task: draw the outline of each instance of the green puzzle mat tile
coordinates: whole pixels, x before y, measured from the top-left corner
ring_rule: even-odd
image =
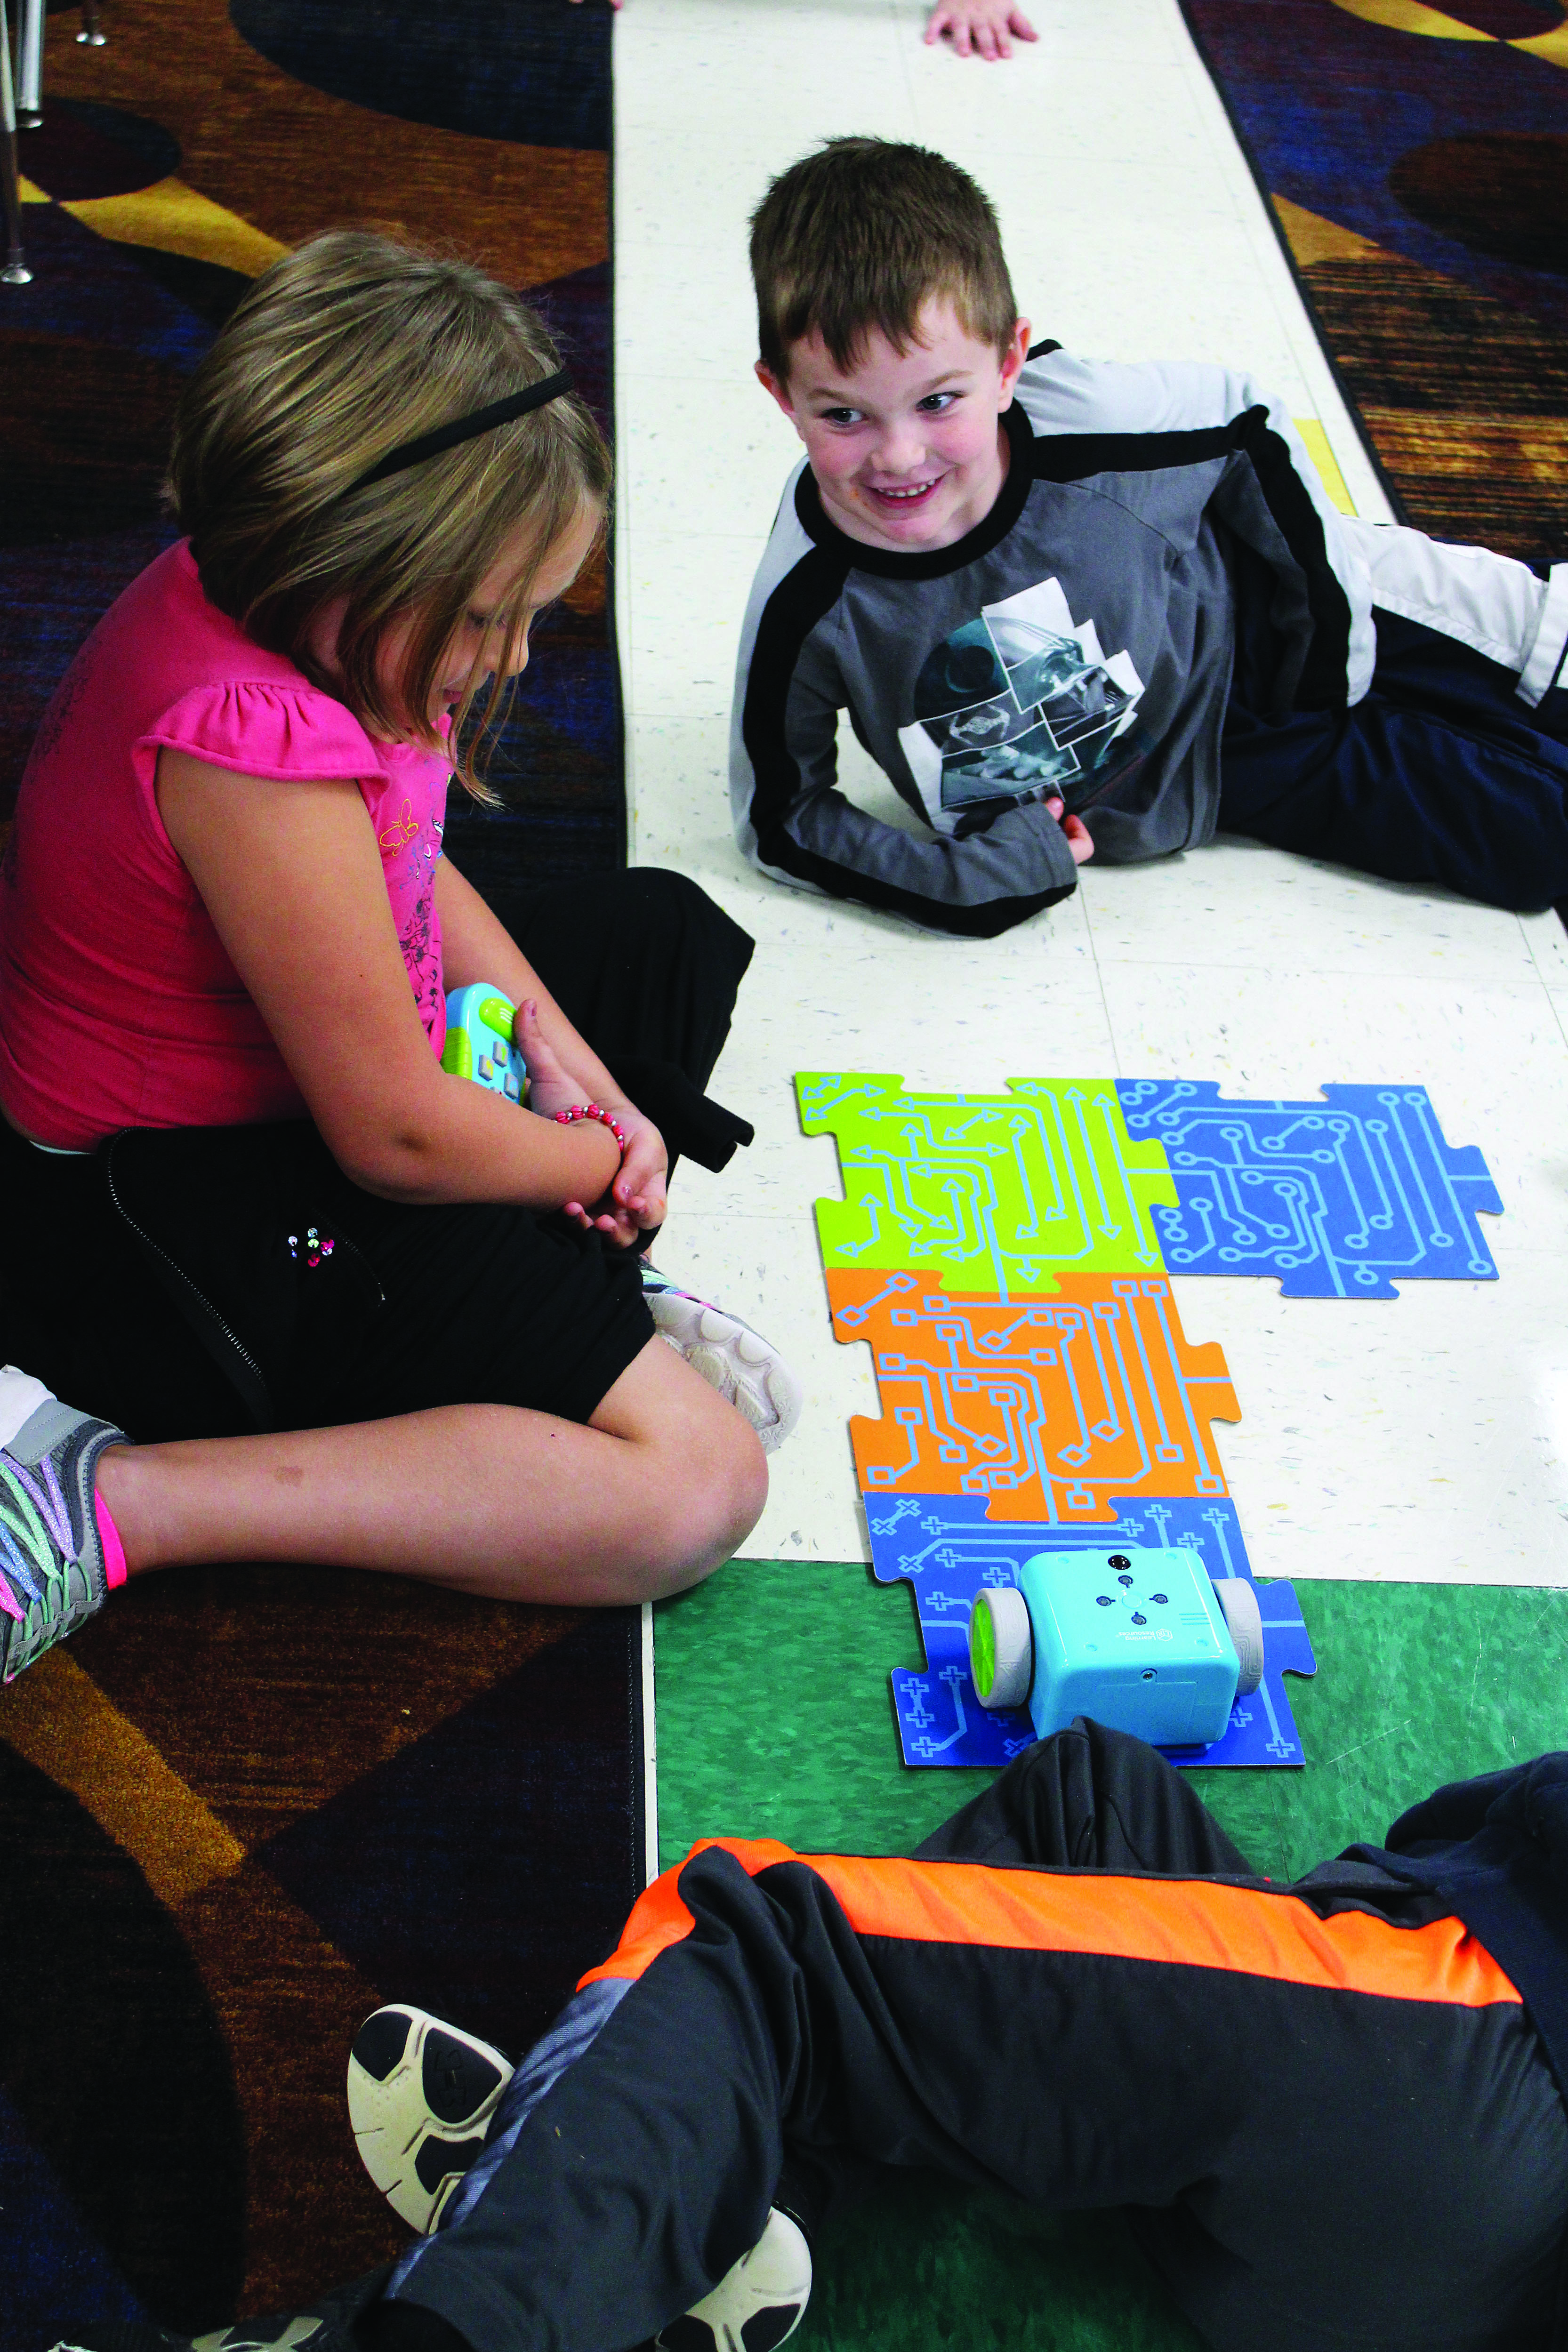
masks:
[[[795,1079],[803,1130],[835,1135],[846,1199],[816,1203],[820,1246],[827,1269],[907,1271],[934,1275],[945,1290],[1015,1297],[1051,1294],[1058,1273],[1163,1273],[1163,1258],[1149,1210],[1178,1201],[1162,1146],[1130,1139],[1112,1081],[1098,1079],[1009,1079],[1006,1096],[947,1096],[905,1092],[902,1079],[891,1075],[801,1073]]]
[[[668,1866],[700,1835],[776,1836],[804,1851],[905,1851],[989,1781],[987,1771],[910,1772],[898,1762],[888,1678],[892,1667],[919,1665],[921,1649],[912,1604],[856,1564],[740,1562],[656,1612],[656,1658],[661,1856]],[[1296,1587],[1323,1672],[1291,1689],[1309,1759],[1304,1773],[1193,1771],[1193,1784],[1260,1871],[1289,1878],[1361,1837],[1378,1837],[1401,1810],[1443,1780],[1497,1769],[1568,1739],[1568,1591],[1306,1581]],[[1150,2278],[1114,2216],[1038,2216],[1014,2200],[914,2176],[888,2184],[826,2232],[813,2302],[793,2352],[1200,2352],[1200,2341]]]

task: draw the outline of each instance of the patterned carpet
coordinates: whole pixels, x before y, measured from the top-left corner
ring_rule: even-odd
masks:
[[[1568,27],[1561,0],[1458,0],[1447,12],[1419,0],[1182,0],[1184,11],[1268,196],[1326,347],[1405,520],[1438,536],[1483,542],[1538,564],[1568,553]]]
[[[36,2352],[95,2319],[140,2314],[197,2327],[282,2302],[381,2261],[404,2235],[357,2166],[342,2102],[347,2041],[365,2011],[395,1994],[446,2010],[514,2049],[539,2031],[578,1974],[606,1951],[642,1879],[640,1642],[637,1615],[510,1609],[351,1574],[254,1568],[152,1579],[0,1696],[0,2352]],[[243,285],[288,242],[333,222],[389,219],[479,255],[545,303],[590,395],[608,410],[608,12],[546,0],[447,0],[437,17],[391,0],[108,0],[106,49],[79,48],[72,13],[49,25],[45,129],[23,139],[31,288],[0,290],[0,814],[52,687],[97,615],[167,539],[157,499],[165,432],[176,390]],[[622,862],[621,723],[603,570],[580,586],[541,638],[498,775],[519,803],[500,818],[458,817],[447,837],[474,879],[545,881]]]

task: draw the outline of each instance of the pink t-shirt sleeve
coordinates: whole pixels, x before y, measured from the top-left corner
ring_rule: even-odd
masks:
[[[346,707],[319,690],[258,680],[194,688],[169,709],[136,746],[138,774],[153,824],[161,833],[154,792],[157,751],[164,747],[181,750],[215,766],[277,781],[356,781],[375,833],[400,946],[423,1025],[437,1057],[446,1040],[439,920],[433,898],[436,868],[440,855],[450,756],[405,745],[374,742]],[[444,712],[438,724],[444,736],[449,733],[450,719]]]
[[[360,793],[377,844],[389,904],[419,1017],[437,1055],[445,1036],[441,947],[435,888],[451,760],[447,751],[374,741],[345,706],[252,640],[205,598],[187,543],[168,548],[123,592],[76,656],[38,730],[0,877],[0,1098],[15,1122],[47,1143],[85,1150],[118,1128],[229,1124],[300,1116],[305,1105],[162,824],[155,793],[159,750],[179,749],[216,769],[289,785],[314,781],[353,782]]]
[[[195,687],[169,708],[137,745],[138,753],[146,751],[149,786],[158,748],[178,749],[215,766],[276,780],[355,779],[376,775],[386,747],[375,747],[346,708],[323,692],[262,682]]]

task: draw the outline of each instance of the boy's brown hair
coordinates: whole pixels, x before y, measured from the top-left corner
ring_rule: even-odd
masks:
[[[879,331],[901,352],[915,340],[920,311],[927,299],[947,297],[966,332],[1005,353],[1018,316],[994,211],[978,184],[954,163],[923,148],[866,136],[828,141],[774,179],[752,221],[751,260],[758,306],[761,360],[782,381],[787,378],[789,346],[816,331],[840,369],[853,366],[868,332]]]

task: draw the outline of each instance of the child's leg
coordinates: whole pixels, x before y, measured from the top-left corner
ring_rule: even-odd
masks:
[[[920,1860],[979,1862],[1001,1867],[1033,1864],[1185,1874],[1256,1876],[1250,1865],[1205,1808],[1185,1777],[1141,1739],[1081,1718],[1069,1728],[1029,1748],[991,1786],[913,1850]],[[813,2233],[868,2187],[873,2169],[837,2151],[786,2152],[784,2174],[774,2197]]]
[[[762,1512],[767,1475],[757,1441],[746,1423],[665,1345],[650,1339],[583,1425],[516,1406],[452,1405],[390,1419],[280,1433],[110,1448],[99,1460],[99,1488],[123,1543],[129,1573],[183,1562],[289,1559],[415,1576],[476,1594],[576,1604],[622,1604],[684,1589],[728,1559]]]
[[[592,2352],[644,2339],[695,2302],[760,2234],[786,2142],[1010,2189],[1049,2210],[1135,2206],[1150,2251],[1209,2340],[1307,2352],[1354,2342],[1479,2352],[1533,2340],[1550,2309],[1568,2202],[1568,2130],[1552,2077],[1516,1998],[1453,1924],[1425,1932],[1404,1888],[1386,1882],[1393,1916],[1377,1916],[1377,1876],[1363,1872],[1339,1915],[1285,1890],[1186,1876],[795,1857],[774,1846],[700,1850],[643,1896],[613,1961],[584,1988],[528,2067],[540,2088],[501,2121],[444,2227],[400,2264],[393,2297],[437,2314],[481,2352]]]
[[[1556,693],[1535,714],[1517,698],[1514,673],[1455,640],[1396,615],[1378,612],[1378,666],[1369,695],[1349,712],[1301,714],[1275,725],[1232,699],[1223,740],[1220,826],[1289,850],[1349,865],[1396,880],[1440,886],[1493,905],[1528,912],[1568,898],[1568,751],[1552,732]]]
[[[1036,1864],[1185,1874],[1256,1876],[1251,1865],[1208,1813],[1186,1778],[1142,1740],[1079,1717],[1071,1727],[1029,1748],[982,1794],[914,1849],[921,1860],[976,1861],[1001,1866]]]

